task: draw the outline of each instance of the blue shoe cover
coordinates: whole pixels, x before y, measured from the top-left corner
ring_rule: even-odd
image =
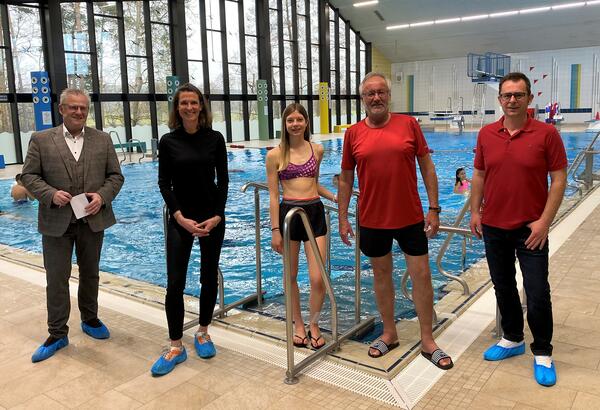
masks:
[[[523,342],[521,345],[511,348],[507,348],[496,345],[498,344],[493,345],[486,350],[483,355],[484,359],[490,361],[497,361],[505,359],[514,356],[521,355],[525,353],[525,345]]]
[[[557,377],[556,374],[556,370],[553,362],[550,368],[542,365],[538,365],[534,358],[533,364],[534,362],[534,375],[536,380],[538,384],[548,387],[555,385]]]
[[[38,347],[32,356],[31,359],[33,363],[39,362],[45,360],[54,355],[56,351],[67,346],[69,344],[68,337],[64,335],[64,337],[47,346],[42,345]]]
[[[194,338],[194,343],[198,356],[204,359],[212,358],[217,354],[216,349],[212,341],[207,339],[200,334],[196,334]],[[202,339],[202,343],[200,343],[199,338]]]
[[[98,339],[107,339],[110,337],[110,333],[107,327],[100,321],[101,326],[96,328],[92,327],[88,325],[83,322],[81,324],[82,331],[93,338]]]
[[[166,353],[161,355],[158,360],[154,363],[151,369],[152,376],[160,376],[165,375],[169,373],[174,369],[177,364],[184,362],[187,358],[187,354],[184,346],[181,353],[175,356],[169,361],[166,357]]]

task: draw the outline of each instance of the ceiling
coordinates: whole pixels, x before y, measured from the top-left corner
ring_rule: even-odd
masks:
[[[328,0],[361,36],[393,63],[459,57],[466,56],[469,52],[478,53],[492,52],[501,53],[513,53],[600,45],[600,4],[574,8],[511,16],[394,30],[386,30],[387,26],[524,9],[570,3],[577,0],[505,0],[501,1],[465,0],[380,0],[376,5],[357,8],[352,5],[359,0]],[[375,10],[383,17],[383,21],[376,15]]]

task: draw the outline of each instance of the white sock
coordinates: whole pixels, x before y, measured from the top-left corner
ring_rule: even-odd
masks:
[[[514,342],[503,338],[496,344],[499,346],[505,348],[512,348],[517,347],[523,344],[524,342],[525,341],[518,342]]]
[[[549,368],[551,368],[552,363],[552,359],[551,356],[547,356],[535,355],[534,358],[536,364],[539,365]]]

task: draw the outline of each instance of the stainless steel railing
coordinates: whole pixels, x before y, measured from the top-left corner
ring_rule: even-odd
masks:
[[[461,284],[463,288],[463,293],[466,297],[471,294],[468,284],[463,278],[451,274],[442,267],[442,263],[451,241],[454,235],[463,235],[462,252],[462,270],[464,271],[465,267],[466,253],[466,239],[473,236],[469,229],[459,228],[470,206],[469,200],[467,200],[455,220],[452,226],[440,226],[439,232],[446,232],[448,234],[439,251],[436,260],[436,264],[440,273],[444,276]],[[413,300],[408,290],[409,273],[406,269],[403,273],[401,281],[401,291],[406,298],[411,301]],[[434,322],[437,322],[437,315],[435,309],[433,310]]]
[[[259,299],[259,290],[256,292],[245,297],[237,300],[229,304],[225,305],[224,288],[224,281],[222,272],[220,268],[218,268],[218,288],[219,308],[213,311],[213,317],[217,317],[222,318],[226,316],[226,312],[244,304],[252,302]],[[168,225],[170,217],[166,203],[163,207],[163,224],[164,238],[165,256],[167,251],[167,245]],[[196,318],[183,324],[183,331],[193,327],[198,323],[198,319]]]
[[[139,146],[142,151],[139,160],[138,158],[138,163],[141,163],[144,158],[145,158],[146,154],[142,149],[142,142],[138,139],[133,139],[129,140],[126,144],[123,144],[118,133],[113,130],[109,132],[109,136],[115,135],[117,139],[120,148],[124,158],[120,160],[120,164],[122,164],[127,160],[127,156],[129,156],[129,162],[132,162],[132,157],[133,151],[136,147],[136,143],[138,147]]]
[[[594,184],[594,181],[600,180],[600,176],[594,173],[594,155],[600,154],[600,151],[593,149],[600,135],[599,131],[586,148],[579,152],[576,157],[567,170],[567,178],[571,177],[572,181],[568,181],[568,185],[578,190],[579,194],[582,195],[583,191],[582,187],[588,190],[592,188]],[[585,162],[585,167],[582,173],[577,174],[578,168]]]
[[[287,384],[294,384],[298,382],[297,374],[313,362],[330,352],[337,350],[341,342],[364,329],[373,325],[374,318],[370,318],[362,322],[357,323],[342,335],[338,335],[337,305],[330,277],[323,261],[310,224],[305,211],[299,207],[294,207],[284,217],[283,234],[284,247],[283,251],[284,265],[284,284],[285,288],[287,355],[287,369],[284,381]],[[319,270],[331,305],[331,322],[332,340],[296,364],[294,359],[293,332],[293,316],[291,275],[290,234],[289,226],[292,219],[295,215],[300,216],[305,229],[308,235],[310,245],[317,261]]]
[[[261,224],[260,207],[260,191],[268,191],[268,184],[261,182],[248,182],[242,186],[241,191],[245,192],[250,188],[254,188],[254,222],[255,226],[256,264],[257,293],[262,289],[261,281],[262,275],[261,241],[261,232],[260,228]],[[357,202],[355,213],[349,213],[349,216],[355,217],[355,247],[354,251],[355,273],[355,314],[354,321],[356,325],[361,322],[361,298],[360,294],[361,284],[361,267],[360,263],[359,230],[358,203]],[[324,204],[326,213],[327,231],[327,259],[326,263],[328,275],[331,271],[331,212],[338,212],[337,208]],[[358,196],[358,191],[354,191],[353,195]],[[259,306],[263,303],[259,298]]]
[[[286,322],[287,354],[287,369],[285,381],[286,384],[294,384],[298,382],[296,375],[299,372],[310,363],[329,352],[337,348],[338,343],[337,314],[337,304],[334,295],[329,275],[325,267],[309,221],[305,211],[299,207],[295,207],[288,212],[284,218],[283,233],[284,284],[285,290]],[[319,270],[331,305],[331,319],[332,341],[327,343],[320,349],[303,360],[299,363],[295,365],[294,355],[293,336],[294,338],[293,323],[292,283],[291,274],[292,271],[290,249],[291,243],[289,226],[292,219],[295,215],[299,215],[301,219],[308,236],[309,242],[318,265]]]

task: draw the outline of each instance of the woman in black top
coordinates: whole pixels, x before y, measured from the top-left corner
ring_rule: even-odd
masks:
[[[224,212],[228,189],[227,153],[223,135],[211,128],[212,120],[208,105],[199,89],[189,83],[181,86],[175,93],[169,124],[172,131],[161,138],[159,145],[159,163],[158,184],[170,215],[167,231],[166,252],[168,282],[165,306],[171,342],[170,349],[157,360],[151,370],[153,375],[163,375],[169,373],[177,364],[186,360],[187,354],[182,344],[184,313],[183,295],[191,249],[195,238],[199,239],[201,254],[201,272],[200,311],[199,326],[194,343],[198,355],[203,358],[212,357],[217,353],[207,331],[212,318],[217,295],[219,259],[225,231]]]

